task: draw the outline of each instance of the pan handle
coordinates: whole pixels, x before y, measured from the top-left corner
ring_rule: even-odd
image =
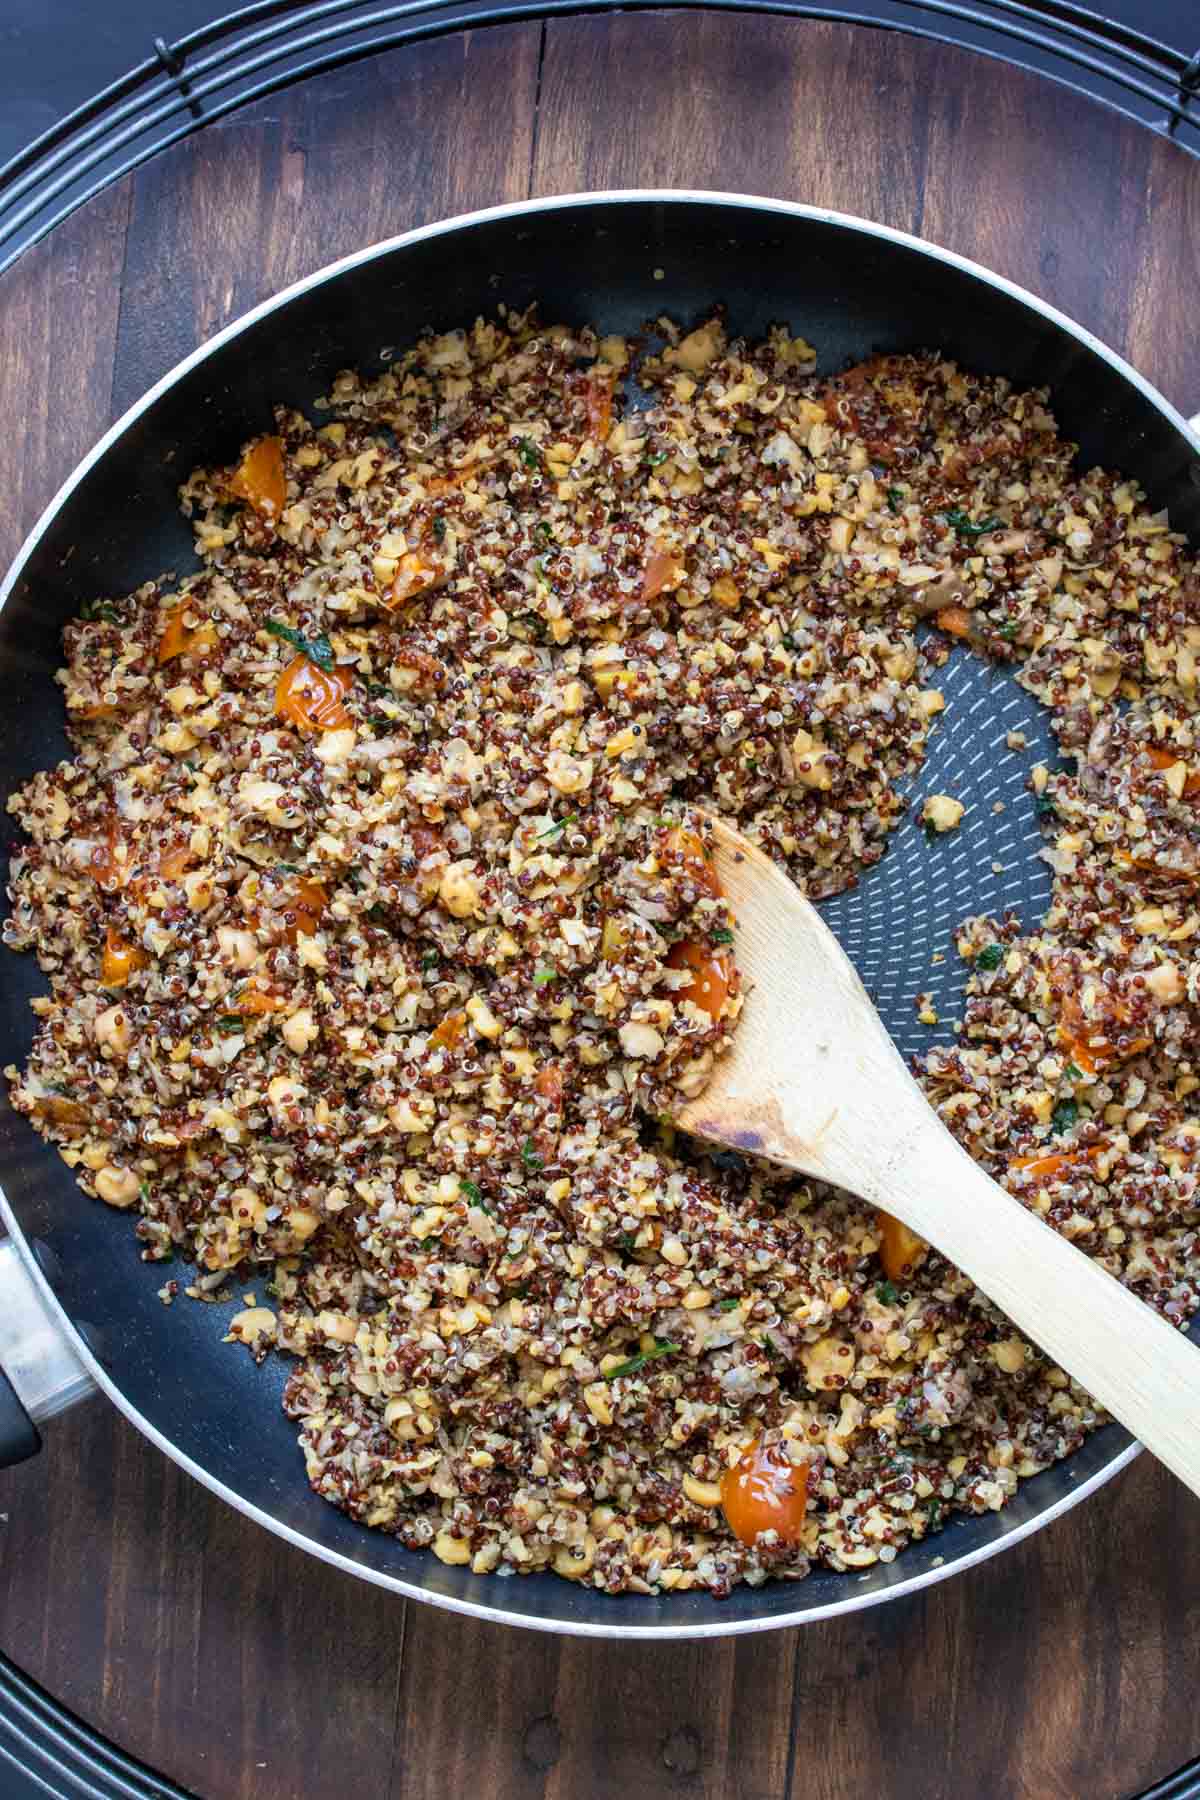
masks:
[[[75,1353],[62,1326],[49,1310],[12,1239],[0,1240],[0,1467],[7,1467],[34,1454],[42,1445],[37,1425],[96,1391],[96,1383]]]

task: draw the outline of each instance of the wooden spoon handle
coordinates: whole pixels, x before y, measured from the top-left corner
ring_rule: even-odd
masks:
[[[1130,1430],[1191,1489],[1200,1494],[1200,1356],[1190,1341],[1095,1262],[1031,1213],[973,1162],[927,1107],[923,1117],[908,1110],[886,1165],[858,1191],[929,1237],[1024,1332]]]

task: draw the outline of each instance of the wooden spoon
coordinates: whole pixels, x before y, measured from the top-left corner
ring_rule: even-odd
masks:
[[[716,871],[738,921],[736,959],[749,991],[733,1042],[703,1093],[676,1111],[677,1124],[700,1138],[759,1155],[847,1190],[898,1218],[947,1256],[1030,1338],[1124,1424],[1194,1491],[1200,1491],[1200,1361],[1190,1341],[1098,1265],[1025,1208],[970,1158],[934,1114],[896,1050],[846,955],[814,908],[766,855],[726,824],[716,820]]]

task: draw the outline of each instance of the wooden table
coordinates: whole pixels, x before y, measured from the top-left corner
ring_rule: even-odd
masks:
[[[797,1632],[680,1648],[583,1642],[501,1630],[402,1602],[307,1559],[225,1507],[179,1472],[101,1401],[51,1426],[44,1456],[0,1477],[0,1647],[86,1719],[180,1783],[213,1800],[445,1800],[445,1796],[745,1796],[1121,1800],[1200,1751],[1193,1697],[1200,1680],[1200,1506],[1144,1459],[1084,1508],[986,1567],[914,1599]],[[967,53],[851,27],[678,13],[535,23],[467,35],[362,63],[267,101],[163,154],[75,215],[0,281],[0,564],[101,429],[179,356],[253,303],[336,256],[411,225],[489,203],[589,188],[666,184],[775,194],[866,214],[976,257],[1053,301],[1113,343],[1186,411],[1199,407],[1200,164],[1098,104]]]

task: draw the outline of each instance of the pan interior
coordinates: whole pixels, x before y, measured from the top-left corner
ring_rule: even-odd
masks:
[[[193,567],[190,533],[176,511],[175,486],[196,462],[231,459],[240,442],[266,426],[278,401],[309,410],[341,367],[379,368],[382,352],[431,326],[448,329],[507,304],[541,302],[544,316],[629,332],[663,311],[686,323],[723,301],[732,331],[752,337],[780,320],[815,344],[823,371],[880,350],[937,349],[974,369],[1049,388],[1062,430],[1081,441],[1083,462],[1103,462],[1136,477],[1181,530],[1200,532],[1200,492],[1189,478],[1195,455],[1161,406],[1092,346],[983,277],[909,243],[815,215],[683,197],[582,201],[484,218],[389,248],[305,289],[216,346],[140,411],[65,498],[26,560],[0,617],[0,660],[10,697],[0,724],[0,782],[6,792],[67,752],[54,673],[61,625],[86,598],[122,592],[163,571]],[[954,1520],[944,1532],[862,1576],[815,1572],[805,1583],[656,1599],[606,1597],[552,1577],[474,1577],[357,1526],[309,1493],[293,1430],[278,1408],[285,1364],[257,1367],[220,1342],[242,1287],[228,1304],[162,1306],[156,1290],[182,1269],[140,1263],[129,1219],[80,1195],[68,1170],[8,1107],[6,1087],[0,1102],[0,1182],[61,1303],[135,1414],[210,1481],[317,1551],[425,1596],[543,1626],[628,1633],[746,1629],[867,1602],[984,1554],[1025,1530],[1108,1467],[1130,1441],[1116,1426],[1096,1434],[1074,1459],[1027,1482],[1003,1514]],[[967,803],[962,828],[929,844],[910,813],[880,864],[824,909],[905,1054],[953,1035],[966,969],[954,952],[954,927],[966,914],[1011,910],[1028,926],[1044,912],[1051,885],[1027,778],[1032,762],[1056,760],[1044,713],[1008,674],[957,651],[940,679],[948,704],[910,797],[946,790]],[[2,1062],[22,1061],[32,1035],[27,999],[43,985],[32,959],[7,957],[0,992]],[[920,1026],[913,998],[930,991],[942,1024]],[[136,347],[122,384],[141,392]],[[1029,748],[1011,751],[1006,738],[1018,730]]]

